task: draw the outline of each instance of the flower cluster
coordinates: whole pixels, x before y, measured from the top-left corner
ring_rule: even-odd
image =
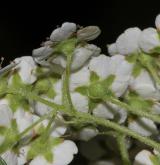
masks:
[[[110,56],[102,54],[100,48],[90,42],[99,36],[101,32],[97,26],[79,27],[73,23],[66,22],[52,32],[48,40],[44,42],[40,48],[34,49],[31,56],[24,56],[16,59],[9,65],[0,70],[0,163],[10,165],[67,165],[72,161],[75,154],[79,153],[84,157],[88,159],[89,164],[94,165],[107,165],[111,164],[116,165],[121,164],[128,165],[132,164],[137,165],[141,164],[150,165],[155,165],[160,164],[160,137],[158,128],[160,121],[160,47],[160,15],[158,15],[155,22],[156,28],[149,28],[142,30],[136,27],[125,30],[117,39],[115,43],[108,45],[108,52]]]

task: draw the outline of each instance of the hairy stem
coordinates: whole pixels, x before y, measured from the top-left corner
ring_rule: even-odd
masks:
[[[126,136],[123,134],[117,134],[117,142],[119,149],[122,159],[123,165],[131,165],[131,164],[128,153],[126,146],[126,138],[125,140]]]
[[[131,113],[141,117],[145,117],[150,119],[154,121],[155,122],[160,123],[160,116],[156,115],[146,112],[134,109],[133,109],[127,104],[118,100],[118,99],[111,97],[107,97],[102,100],[107,101],[112,102],[112,103],[117,105],[123,108],[125,109],[123,110],[126,110]]]

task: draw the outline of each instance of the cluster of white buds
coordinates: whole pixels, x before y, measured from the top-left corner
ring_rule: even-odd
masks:
[[[26,56],[17,58],[9,65],[0,70],[0,164],[15,165],[68,165],[72,161],[75,154],[79,153],[88,159],[88,163],[92,165],[114,165],[123,164],[130,165],[131,163],[135,165],[155,165],[160,164],[160,156],[159,152],[160,148],[159,139],[160,136],[158,126],[160,122],[160,26],[160,15],[158,15],[155,22],[156,28],[149,28],[142,30],[136,27],[128,29],[118,37],[115,43],[108,45],[109,56],[101,54],[101,49],[95,45],[88,42],[93,40],[99,36],[101,32],[97,26],[79,27],[76,24],[67,22],[62,24],[62,26],[54,30],[49,38],[40,48],[34,49],[31,56]],[[150,152],[154,149],[154,153]]]

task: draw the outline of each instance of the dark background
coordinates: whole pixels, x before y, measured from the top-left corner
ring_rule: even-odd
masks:
[[[67,0],[67,1],[58,0],[56,1],[45,1],[34,3],[30,3],[24,1],[12,4],[9,2],[0,5],[0,58],[1,56],[5,57],[4,65],[8,63],[16,57],[27,55],[31,55],[32,49],[39,47],[40,43],[45,40],[56,26],[61,24],[66,21],[74,22],[78,24],[83,26],[92,25],[97,25],[102,29],[102,33],[95,43],[102,47],[103,53],[107,53],[106,45],[115,41],[119,34],[121,34],[126,28],[131,27],[137,26],[143,29],[147,27],[154,26],[155,17],[160,11],[160,2],[150,1],[135,1],[131,0],[125,1],[121,0],[101,1],[103,0],[81,1],[71,1]],[[82,161],[78,164],[80,157],[76,157],[75,161],[71,164],[78,165],[85,165],[85,161]]]

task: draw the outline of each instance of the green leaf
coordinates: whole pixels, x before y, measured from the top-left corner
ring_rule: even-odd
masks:
[[[132,74],[135,78],[139,76],[143,68],[141,64],[140,63],[136,63],[134,66],[133,71],[132,69]]]
[[[33,141],[31,144],[30,150],[29,150],[27,155],[27,159],[30,160],[40,155],[45,157],[46,160],[51,163],[53,160],[53,156],[54,156],[52,152],[53,147],[57,145],[62,142],[62,139],[58,138],[48,137],[48,138],[47,140],[45,134],[43,137],[43,135]]]
[[[2,159],[1,155],[0,157],[0,165],[7,165],[7,163],[3,160],[5,159]]]
[[[94,82],[99,81],[100,77],[96,74],[98,73],[92,71],[90,75],[90,82]]]
[[[74,90],[77,92],[85,96],[89,95],[88,94],[88,87],[86,86],[81,86],[79,87],[78,87]]]

